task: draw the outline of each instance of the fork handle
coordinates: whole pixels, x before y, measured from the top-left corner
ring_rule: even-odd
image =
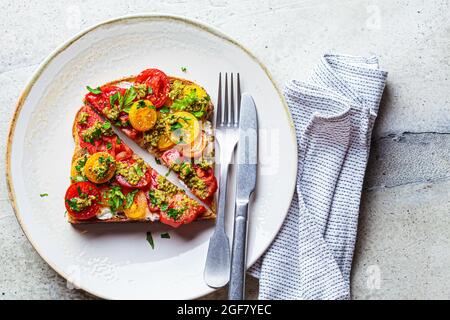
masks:
[[[225,213],[227,190],[228,172],[231,161],[231,156],[228,151],[227,154],[222,156],[221,157],[220,170],[218,196],[218,206],[217,215],[216,228],[224,229],[225,219]]]
[[[244,300],[245,283],[246,263],[247,233],[247,222],[248,202],[242,203],[236,202],[236,208],[233,238],[231,261],[231,266],[229,288],[228,296],[230,300]]]

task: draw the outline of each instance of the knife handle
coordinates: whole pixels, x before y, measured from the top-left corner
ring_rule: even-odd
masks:
[[[245,283],[246,263],[247,233],[247,222],[248,202],[244,203],[236,203],[235,217],[233,239],[231,261],[231,267],[229,287],[229,291],[228,296],[230,300],[244,300]]]

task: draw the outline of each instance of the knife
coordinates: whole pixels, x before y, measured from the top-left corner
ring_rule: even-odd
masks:
[[[244,299],[246,263],[248,206],[249,206],[250,197],[255,188],[256,184],[258,149],[258,127],[256,106],[251,95],[247,93],[243,93],[241,98],[240,111],[240,116],[239,139],[237,151],[237,165],[235,203],[235,215],[230,274],[229,291],[228,296],[230,300],[240,300]]]

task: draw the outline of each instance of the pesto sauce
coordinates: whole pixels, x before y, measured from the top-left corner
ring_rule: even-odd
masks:
[[[110,136],[114,134],[110,123],[108,122],[104,122],[96,121],[92,126],[85,130],[82,134],[83,141],[87,142],[92,143],[96,140],[100,139],[102,135]]]
[[[122,162],[118,162],[117,165],[116,173],[124,177],[127,181],[129,183],[132,185],[136,185],[145,174],[147,168],[144,161],[141,159],[137,159],[136,162],[131,165],[131,166],[126,163]]]

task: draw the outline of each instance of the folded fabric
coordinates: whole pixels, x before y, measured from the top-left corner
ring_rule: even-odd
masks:
[[[285,90],[285,97],[295,124],[299,154],[296,188],[288,214],[278,235],[267,251],[250,270],[251,274],[259,278],[260,286],[259,299],[350,299],[350,275],[356,236],[362,185],[368,157],[372,130],[388,73],[378,68],[378,59],[344,55],[325,54],[307,83],[294,80],[287,83]]]

